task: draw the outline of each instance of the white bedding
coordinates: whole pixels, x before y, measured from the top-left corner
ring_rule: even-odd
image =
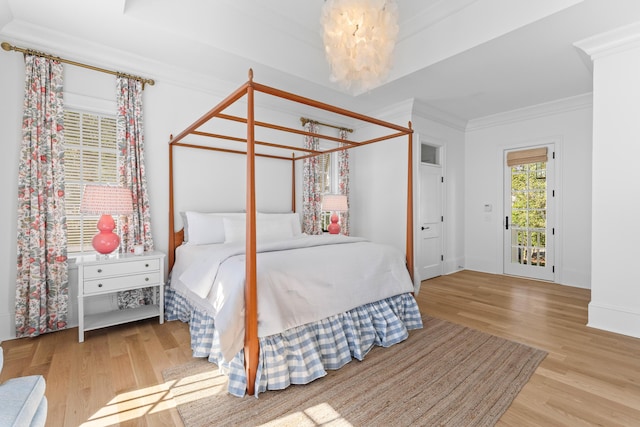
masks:
[[[292,239],[258,243],[257,269],[258,287],[258,335],[263,338],[291,328],[312,322],[376,301],[414,290],[406,268],[403,254],[391,246],[377,244],[357,238],[331,235],[315,236],[303,235]],[[199,297],[201,306],[213,315],[224,359],[229,362],[244,346],[244,283],[245,269],[244,242],[196,246],[185,245],[179,248],[172,276],[172,286]]]

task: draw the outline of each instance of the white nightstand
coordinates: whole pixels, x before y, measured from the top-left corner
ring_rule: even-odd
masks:
[[[146,252],[142,255],[124,254],[114,255],[102,260],[96,255],[81,257],[76,260],[78,267],[78,300],[79,342],[84,342],[84,331],[101,328],[157,316],[161,325],[164,321],[164,264],[165,254],[161,252]],[[121,291],[145,288],[154,287],[154,304],[114,311],[85,315],[84,310],[85,299],[99,295],[110,294]]]

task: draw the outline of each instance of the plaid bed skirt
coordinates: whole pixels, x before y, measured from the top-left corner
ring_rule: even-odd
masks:
[[[408,338],[408,330],[422,328],[422,322],[417,303],[411,294],[407,293],[360,306],[348,311],[311,323],[289,329],[281,333],[259,338],[260,347],[259,362],[255,386],[255,396],[264,391],[283,389],[292,384],[305,384],[326,375],[326,370],[337,370],[354,358],[361,361],[373,346],[389,347]],[[247,382],[244,365],[243,349],[229,363],[223,362],[218,343],[218,337],[212,316],[190,302],[186,297],[167,285],[165,295],[165,320],[178,320],[189,323],[193,357],[207,357],[209,361],[216,364],[229,378],[228,389],[230,394],[240,397],[245,395]]]

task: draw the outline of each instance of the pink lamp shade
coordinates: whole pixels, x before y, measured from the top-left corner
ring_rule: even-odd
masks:
[[[111,214],[122,215],[127,215],[133,213],[132,198],[132,193],[128,188],[104,185],[90,184],[85,185],[80,207],[80,212],[90,214],[100,214],[101,216],[97,224],[98,232],[93,238],[92,243],[95,250],[101,254],[108,254],[114,251],[119,246],[120,240],[119,236],[112,232],[116,224]]]
[[[343,212],[348,210],[348,203],[346,195],[332,194],[323,194],[321,209],[323,211],[333,212],[330,219],[331,222],[328,227],[329,234],[340,234],[340,226],[338,223],[338,217],[337,212]]]

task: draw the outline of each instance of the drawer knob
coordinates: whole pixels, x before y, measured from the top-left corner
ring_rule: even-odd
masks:
[[[145,267],[149,267],[149,266],[148,262],[146,265],[145,263]]]
[[[100,283],[98,285],[99,288],[103,287],[103,285],[104,284]]]
[[[148,276],[147,278],[146,276],[145,281],[147,281],[148,283],[149,279]]]
[[[100,268],[96,271],[99,273],[103,272],[102,271],[102,269]]]

